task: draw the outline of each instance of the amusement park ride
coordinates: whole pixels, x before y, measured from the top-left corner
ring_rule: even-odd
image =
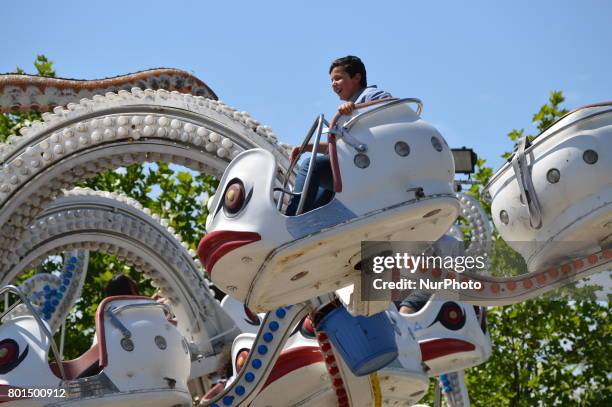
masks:
[[[493,221],[500,235],[524,257],[529,273],[510,277],[494,277],[485,272],[465,271],[460,279],[483,284],[479,291],[462,292],[461,301],[433,298],[416,314],[400,314],[391,301],[368,301],[361,299],[361,241],[434,242],[445,235],[464,240],[455,224],[459,216],[468,222],[471,240],[464,254],[488,256],[492,226],[476,200],[455,190],[453,153],[437,130],[421,118],[422,104],[418,99],[396,99],[360,106],[351,117],[317,118],[302,146],[328,138],[335,197],[321,208],[288,216],[284,212],[290,197],[305,198],[291,190],[295,164],[269,127],[221,102],[202,81],[180,70],[160,69],[99,81],[77,81],[21,75],[0,75],[0,112],[45,111],[42,122],[33,123],[0,147],[0,293],[6,298],[0,326],[0,403],[14,406],[191,406],[195,398],[204,406],[410,406],[422,399],[433,376],[443,390],[448,406],[469,406],[462,370],[486,362],[491,352],[485,307],[521,302],[588,275],[610,269],[612,225],[612,102],[584,107],[571,112],[534,139],[524,141],[486,187],[490,195]],[[101,172],[136,162],[169,161],[221,179],[216,195],[210,199],[206,233],[196,252],[183,245],[167,223],[128,197],[74,187],[75,183]],[[167,304],[139,296],[108,297],[99,304],[95,321],[95,344],[77,360],[63,360],[53,338],[82,292],[90,250],[111,253],[137,268],[159,289]],[[37,274],[15,287],[19,275],[54,253],[64,256],[61,274]],[[453,270],[425,269],[419,276],[437,280],[457,277]],[[227,357],[228,376],[222,381],[217,368]],[[220,302],[213,297],[212,284],[228,295]]]

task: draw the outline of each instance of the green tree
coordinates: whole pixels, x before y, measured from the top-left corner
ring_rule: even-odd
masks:
[[[493,349],[493,354],[487,363],[468,370],[466,377],[471,398],[475,405],[491,406],[578,405],[603,406],[612,404],[609,386],[611,329],[607,305],[591,301],[570,302],[566,301],[534,300],[512,306],[489,309],[488,317]]]

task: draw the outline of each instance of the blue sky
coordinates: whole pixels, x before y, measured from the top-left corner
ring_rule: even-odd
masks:
[[[397,96],[422,98],[425,105],[423,117],[437,126],[451,146],[470,146],[497,168],[502,162],[499,154],[512,146],[505,136],[512,128],[523,128],[534,133],[530,117],[546,101],[550,90],[564,90],[568,109],[612,98],[612,1],[592,1],[434,2],[398,1],[356,2],[333,6],[322,1],[213,2],[195,1],[106,1],[90,2],[57,0],[52,2],[4,2],[0,22],[0,72],[8,72],[19,66],[31,72],[35,55],[42,53],[54,61],[59,76],[78,78],[101,78],[156,67],[175,67],[194,73],[212,87],[222,100],[272,126],[282,141],[295,144],[301,140],[317,113],[332,114],[339,101],[329,88],[328,64],[337,57],[355,53],[367,64],[369,81]]]

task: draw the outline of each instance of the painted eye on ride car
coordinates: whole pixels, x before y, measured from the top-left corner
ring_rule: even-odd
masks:
[[[233,179],[229,184],[225,191],[223,199],[223,206],[226,212],[230,214],[235,214],[239,212],[243,207],[245,203],[246,199],[246,194],[244,186],[242,182],[238,179]]]
[[[5,339],[0,342],[0,374],[5,374],[9,372],[19,365],[26,356],[28,352],[29,346],[27,346],[23,353],[19,356],[19,346],[17,342],[12,339]]]
[[[442,305],[435,319],[430,326],[436,322],[440,322],[444,327],[450,330],[458,330],[462,328],[465,324],[465,315],[461,307],[457,304],[453,302],[447,302]]]

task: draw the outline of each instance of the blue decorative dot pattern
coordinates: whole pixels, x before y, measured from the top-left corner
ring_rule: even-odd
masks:
[[[266,345],[260,345],[258,348],[258,353],[265,355],[268,351],[268,349]]]
[[[240,385],[236,387],[235,391],[237,395],[242,396],[245,392],[245,388],[242,386]]]
[[[280,308],[276,310],[276,313],[275,313],[278,318],[284,318],[286,314],[286,313],[285,309],[281,308]]]
[[[262,364],[261,360],[257,359],[254,359],[252,362],[252,364],[253,368],[258,369],[262,366]]]
[[[269,329],[272,331],[277,331],[279,329],[279,325],[278,322],[274,321],[271,321],[269,325]]]
[[[253,373],[249,372],[245,374],[245,380],[248,382],[253,382],[255,378],[255,375]]]
[[[233,396],[225,396],[222,401],[224,405],[229,406],[231,406],[233,402],[234,398]]]
[[[268,332],[263,335],[263,337],[264,341],[269,343],[270,342],[273,340],[273,334],[269,332]]]

